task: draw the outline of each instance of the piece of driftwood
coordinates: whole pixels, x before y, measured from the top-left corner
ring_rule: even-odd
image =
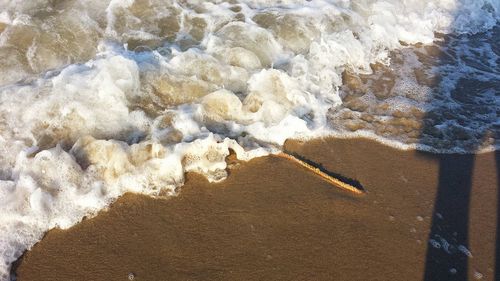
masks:
[[[276,156],[289,160],[303,167],[319,176],[323,179],[331,184],[336,187],[343,190],[349,191],[355,194],[360,195],[364,194],[364,192],[361,188],[354,186],[335,177],[323,171],[318,167],[312,164],[310,164],[288,153],[282,152],[276,155]]]

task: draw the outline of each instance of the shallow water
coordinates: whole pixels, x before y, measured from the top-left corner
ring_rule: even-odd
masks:
[[[242,160],[277,152],[287,138],[310,138],[333,135],[340,137],[366,136],[403,149],[414,148],[439,152],[473,152],[493,149],[498,146],[499,131],[500,57],[500,0],[376,1],[319,0],[175,1],[138,0],[84,1],[0,1],[0,213],[0,280],[6,280],[11,263],[52,227],[66,228],[104,208],[127,191],[156,195],[172,195],[183,182],[185,171],[204,173],[211,182],[227,177],[225,158],[232,148]]]

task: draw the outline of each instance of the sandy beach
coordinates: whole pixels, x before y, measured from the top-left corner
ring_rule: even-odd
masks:
[[[272,156],[245,162],[232,161],[229,179],[212,185],[201,176],[190,173],[178,196],[165,199],[127,194],[114,203],[108,210],[67,230],[53,229],[19,261],[14,269],[19,281],[40,280],[300,280],[495,280],[495,255],[497,224],[497,206],[498,170],[494,153],[475,155],[436,155],[414,151],[400,151],[366,139],[347,140],[321,139],[306,143],[288,142],[285,149],[322,165],[325,169],[359,181],[367,192],[359,196],[335,188],[317,176],[289,161]],[[432,226],[442,238],[449,234],[457,239],[442,241],[429,233]],[[429,238],[438,243],[435,248],[429,242]]]
[[[500,280],[500,39],[500,0],[365,0],[188,0],[0,1],[0,281],[175,280],[208,280],[473,281]]]

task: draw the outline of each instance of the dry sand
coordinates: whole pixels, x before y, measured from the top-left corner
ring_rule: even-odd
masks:
[[[16,269],[19,280],[128,280],[129,276],[135,280],[425,280],[494,280],[496,236],[498,172],[494,153],[464,156],[454,155],[442,156],[412,151],[399,151],[368,140],[314,140],[305,144],[294,142],[287,143],[287,149],[323,165],[327,169],[359,181],[368,192],[360,197],[336,189],[320,178],[291,162],[277,157],[266,157],[235,165],[226,181],[212,185],[198,175],[189,174],[179,196],[168,199],[154,199],[139,195],[127,194],[117,201],[110,209],[67,230],[53,230],[19,261]],[[450,240],[452,247],[432,248],[428,242],[432,221],[436,230],[457,237]],[[468,257],[456,247],[463,242],[473,255]],[[433,217],[434,207],[442,213],[442,218]],[[442,163],[440,195],[436,198]],[[455,193],[448,191],[457,189],[466,191]]]

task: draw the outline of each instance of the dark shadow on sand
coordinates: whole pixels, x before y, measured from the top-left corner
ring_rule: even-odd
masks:
[[[429,242],[426,257],[425,272],[424,281],[439,280],[467,280],[467,256],[464,250],[468,248],[468,230],[470,198],[472,179],[472,172],[474,161],[474,155],[470,154],[464,155],[448,155],[444,154],[439,156],[439,162],[440,168],[438,186],[435,202],[431,228],[429,235]]]
[[[483,122],[482,130],[464,136],[456,135],[463,140],[474,139],[482,141],[470,142],[467,147],[471,154],[438,154],[439,166],[439,177],[431,225],[428,240],[425,264],[424,281],[443,281],[450,280],[463,281],[468,280],[468,261],[471,255],[469,251],[469,234],[470,204],[473,172],[475,158],[483,140],[490,138],[499,139],[499,127],[493,124],[487,124],[485,120],[480,117],[482,112],[491,107],[491,99],[481,97],[492,93],[497,100],[500,96],[500,79],[484,82],[466,76],[459,79],[456,88],[450,92],[450,98],[458,105],[454,109],[453,116],[459,116],[458,124],[467,128],[468,121]],[[428,145],[429,139],[424,132],[436,132],[440,125],[450,120],[446,113],[442,114],[446,109],[442,107],[428,112],[424,124],[421,140],[421,144]],[[454,51],[441,54],[437,61],[437,67],[450,67],[450,56],[462,63],[478,71],[486,71],[482,62],[477,58],[460,56]],[[500,207],[500,187],[497,187],[497,214],[494,280],[500,280]],[[498,183],[500,179],[500,152],[495,152]],[[459,39],[459,36],[445,36],[444,46]],[[438,132],[437,136],[443,137],[437,141],[445,141],[446,133]],[[439,100],[440,88],[436,84],[435,90]],[[491,33],[499,32],[500,28],[497,26]],[[481,35],[471,35],[473,40]],[[482,44],[478,41],[470,44]]]

